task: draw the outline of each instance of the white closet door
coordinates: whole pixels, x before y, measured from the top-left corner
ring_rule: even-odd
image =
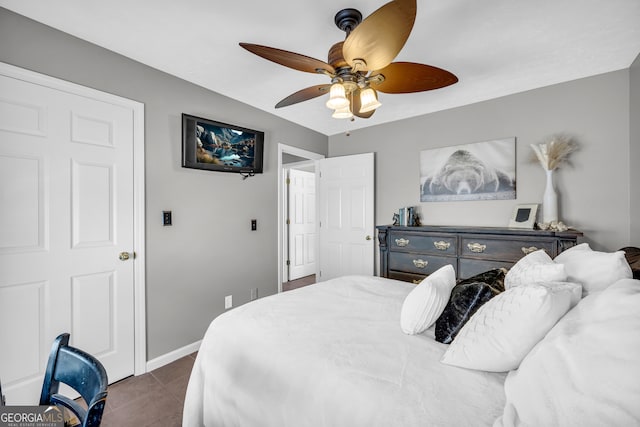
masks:
[[[104,363],[111,383],[134,373],[134,364],[133,177],[133,112],[130,108],[3,75],[0,80],[0,341],[4,344],[0,353],[0,378],[9,404],[37,404],[48,353],[55,337],[62,332],[71,332],[71,344],[96,356]]]

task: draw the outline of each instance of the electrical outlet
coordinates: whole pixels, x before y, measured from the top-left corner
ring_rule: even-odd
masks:
[[[250,300],[256,300],[258,297],[258,288],[254,288],[252,289],[251,290],[251,296]]]
[[[229,295],[225,297],[225,309],[229,309],[232,308],[233,305],[232,300],[232,295]]]

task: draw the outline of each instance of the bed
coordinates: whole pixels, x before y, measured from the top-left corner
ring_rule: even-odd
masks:
[[[636,361],[640,346],[640,281],[632,279],[630,266],[621,267],[619,252],[615,262],[601,262],[612,267],[594,268],[594,257],[603,254],[579,245],[560,263],[531,253],[506,273],[505,289],[473,309],[449,345],[436,340],[445,314],[450,308],[461,282],[452,284],[445,267],[427,278],[424,286],[379,277],[347,276],[257,300],[219,315],[207,329],[194,365],[184,401],[183,426],[315,426],[401,426],[640,425],[640,367]],[[596,285],[580,286],[576,299],[575,285],[587,275],[598,277]],[[510,303],[516,313],[502,314]],[[560,269],[563,280],[555,280]]]

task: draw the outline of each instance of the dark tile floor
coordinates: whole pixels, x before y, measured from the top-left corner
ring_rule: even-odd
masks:
[[[140,376],[127,378],[109,386],[107,400],[101,426],[106,427],[126,427],[130,426],[141,427],[147,426],[164,427],[181,426],[184,398],[189,378],[195,360],[196,352],[177,360],[169,364]]]

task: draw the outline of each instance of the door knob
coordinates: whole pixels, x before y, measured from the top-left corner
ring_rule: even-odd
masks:
[[[370,235],[367,235],[365,239],[367,240],[371,240],[372,239]]]
[[[119,254],[119,258],[121,261],[125,261],[129,259],[130,258],[130,254],[127,252],[122,252]]]

